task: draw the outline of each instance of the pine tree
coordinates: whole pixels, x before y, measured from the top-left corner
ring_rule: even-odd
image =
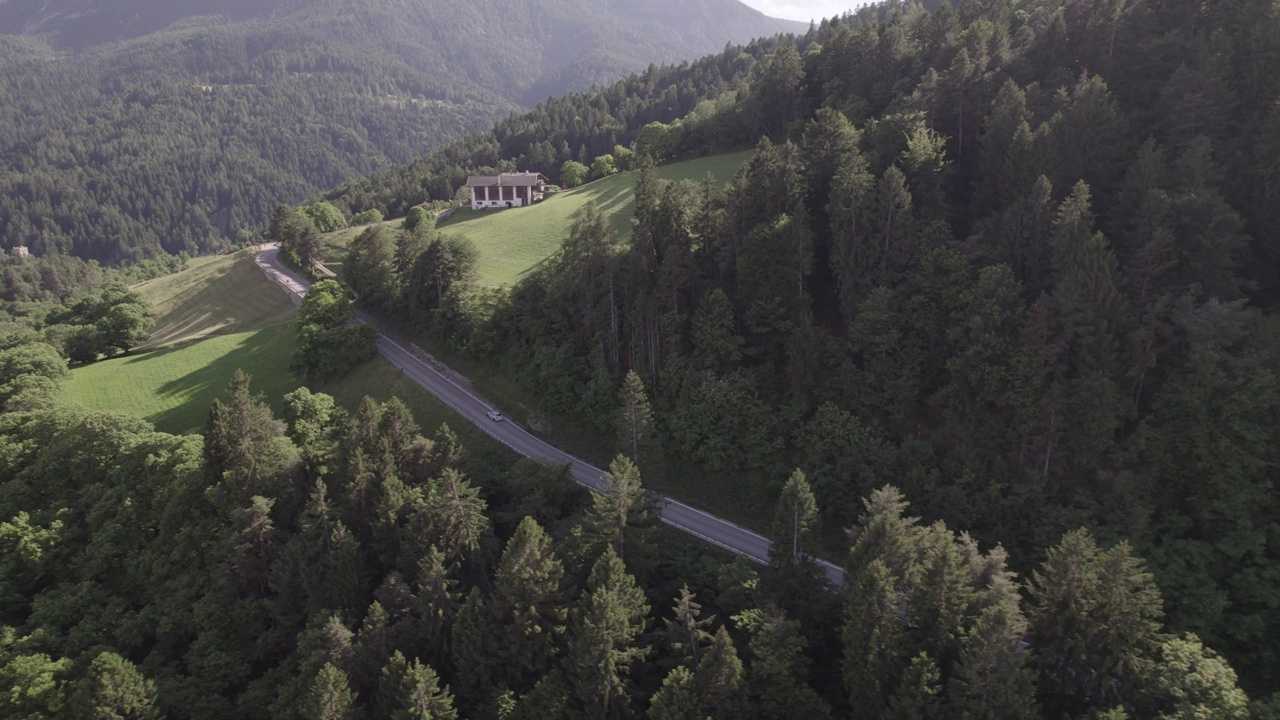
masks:
[[[354,720],[357,716],[355,707],[356,697],[349,687],[347,676],[333,664],[325,664],[315,676],[303,705],[303,719],[308,720]]]
[[[1016,174],[1012,172],[1029,148],[1029,125],[1020,139],[1020,132],[1031,118],[1026,103],[1026,94],[1013,79],[1007,79],[992,102],[991,109],[986,119],[980,142],[979,173],[979,186],[975,196],[977,216],[999,211],[1017,199],[1017,195],[1010,193],[1011,189],[1020,194],[1023,186],[1015,180]]]
[[[804,546],[808,536],[817,528],[819,517],[817,504],[804,473],[796,469],[787,481],[783,488],[776,507],[773,534],[776,539],[771,549],[771,554],[777,562],[799,565],[804,561]]]
[[[875,179],[869,170],[866,159],[860,154],[850,154],[838,169],[833,180],[828,206],[831,225],[832,245],[830,256],[831,271],[838,282],[839,307],[847,323],[852,323],[858,305],[875,285],[870,238],[874,234],[875,196]]]
[[[359,544],[342,522],[335,519],[322,481],[317,480],[303,510],[298,534],[290,539],[287,551],[293,560],[303,594],[301,601],[308,617],[324,609],[353,614],[363,607]]]
[[[1128,307],[1122,292],[1123,278],[1109,243],[1101,233],[1093,231],[1093,218],[1090,208],[1088,187],[1079,183],[1062,206],[1055,224],[1053,264],[1057,281],[1053,296],[1063,326],[1072,345],[1071,360],[1075,371],[1083,375],[1100,372],[1115,376],[1118,370],[1118,338],[1128,315]]]
[[[696,677],[699,694],[710,716],[717,718],[739,717],[743,706],[742,689],[744,678],[743,665],[726,627],[722,625],[716,632],[701,659],[696,670]]]
[[[638,571],[646,568],[652,554],[650,526],[655,519],[648,494],[641,484],[640,472],[634,463],[620,454],[610,465],[609,472],[602,477],[599,491],[592,496],[592,506],[588,509],[585,524],[588,538],[599,546],[608,546],[615,554],[625,559]]]
[[[487,599],[479,588],[473,588],[458,611],[450,632],[450,648],[452,661],[457,670],[455,677],[460,687],[470,692],[462,692],[464,697],[483,693],[495,694],[502,691],[493,681],[499,670],[494,662],[495,640]]]
[[[250,498],[256,495],[276,496],[289,479],[288,475],[297,464],[296,452],[284,435],[284,424],[274,418],[264,398],[250,393],[248,375],[237,371],[228,387],[225,402],[216,399],[211,408],[205,436],[205,466],[218,487],[222,503],[229,509],[247,506]]]
[[[750,609],[735,616],[734,621],[751,635],[749,647],[751,659],[747,674],[745,686],[751,716],[760,720],[780,720],[792,718],[825,718],[829,716],[829,708],[806,682],[807,662],[803,654],[805,642],[797,621],[788,619],[781,610]]]
[[[391,634],[390,621],[388,614],[380,602],[374,601],[368,608],[355,642],[355,666],[351,677],[356,689],[364,694],[370,694],[377,685],[383,668],[399,644],[398,639]]]
[[[1219,190],[1221,172],[1215,161],[1212,148],[1207,138],[1199,137],[1192,141],[1174,164],[1173,211],[1177,221],[1176,244],[1180,278],[1185,285],[1197,284],[1206,296],[1232,301],[1240,297],[1248,286],[1237,275],[1237,268],[1246,255],[1247,240],[1243,220]]]
[[[435,469],[442,474],[445,469],[461,470],[467,456],[465,448],[455,432],[451,429],[447,423],[441,423],[433,437],[433,441]]]
[[[487,603],[493,637],[493,662],[497,664],[498,683],[513,690],[521,691],[531,687],[547,670],[560,650],[566,617],[562,597],[563,567],[552,550],[550,538],[534,519],[526,516],[509,541],[500,561],[494,581],[494,590]]]
[[[910,188],[915,217],[920,227],[927,227],[932,223],[940,223],[944,226],[949,221],[951,213],[948,189],[951,165],[947,158],[946,138],[931,129],[923,121],[912,124],[906,139],[906,148],[903,152],[900,161],[906,184]]]
[[[796,328],[806,324],[810,300],[804,281],[812,262],[812,251],[797,240],[808,232],[803,223],[789,215],[783,214],[757,227],[746,236],[737,267],[739,291],[744,309],[743,322],[753,337],[747,351],[770,361],[780,358],[783,343]]]
[[[1100,77],[1094,76],[1079,86],[1067,109],[1050,120],[1047,142],[1052,159],[1046,170],[1055,187],[1067,187],[1083,181],[1090,187],[1100,189],[1114,187],[1123,169],[1123,162],[1132,152],[1127,136],[1127,123],[1107,85]]]
[[[733,310],[727,295],[721,287],[713,287],[705,292],[693,315],[691,339],[693,347],[692,362],[695,369],[723,372],[736,366],[740,362],[743,339],[736,333]]]
[[[272,565],[279,550],[279,539],[270,513],[274,505],[274,500],[254,495],[248,507],[236,511],[232,552],[228,561],[227,578],[234,592],[251,597],[263,598],[268,590],[272,573]]]
[[[1039,716],[1035,693],[1035,675],[1027,664],[1028,654],[1022,646],[1026,625],[1015,596],[1010,601],[993,604],[984,609],[972,626],[953,676],[947,683],[947,706],[954,716],[971,720],[1036,720]]]
[[[617,426],[619,443],[622,452],[638,465],[648,465],[647,460],[651,457],[655,435],[653,425],[653,415],[643,382],[633,369],[628,372],[619,391],[618,402],[619,406]]]
[[[455,720],[458,716],[448,687],[441,687],[439,678],[434,669],[415,660],[409,662],[398,650],[389,659],[382,671],[378,691],[378,716],[390,720]]]
[[[1016,584],[1005,566],[1005,554],[999,547],[983,556],[972,537],[952,533],[942,523],[920,528],[916,518],[905,516],[906,504],[899,492],[887,487],[868,498],[847,571],[844,680],[856,718],[876,719],[884,717],[941,717],[944,698],[948,717],[985,718],[1034,716],[1033,678],[1021,645],[1025,627]]]
[[[694,600],[695,595],[688,590],[688,586],[684,585],[676,599],[673,609],[673,618],[664,618],[666,644],[682,662],[692,668],[698,667],[700,654],[713,636],[706,629],[714,621],[714,617],[701,618],[701,605]]]
[[[846,591],[847,605],[843,637],[844,649],[844,683],[855,718],[866,720],[878,720],[887,706],[893,686],[905,666],[903,617],[904,613],[900,592],[893,576],[883,560],[876,558],[866,565],[858,566],[856,574],[846,573],[851,580]]]
[[[757,66],[760,72],[759,77],[751,84],[752,94],[749,105],[755,129],[763,136],[778,136],[800,110],[801,86],[805,78],[802,62],[793,40],[787,39],[769,56]]]
[[[457,581],[452,577],[446,564],[445,555],[432,544],[419,560],[413,577],[416,590],[414,597],[414,613],[417,623],[421,654],[429,663],[439,666],[447,657],[447,640],[450,628],[459,609],[459,595],[456,589]]]
[[[829,226],[828,205],[837,173],[860,156],[859,146],[860,136],[857,130],[842,113],[831,108],[821,108],[806,125],[801,147],[803,162],[802,176],[804,185],[808,214],[815,227],[825,228]],[[826,252],[819,251],[819,256],[825,256]]]
[[[630,683],[628,678],[633,664],[643,659],[648,650],[636,644],[645,626],[645,619],[649,609],[643,594],[613,549],[609,546],[596,564],[570,624],[567,667],[578,697],[588,716],[600,718],[618,718],[627,716],[630,699]]]
[[[76,718],[105,718],[124,720],[151,720],[161,716],[155,707],[156,691],[154,683],[141,674],[133,664],[115,653],[103,652],[95,657],[84,676],[78,681],[70,699],[70,705]]]
[[[1028,640],[1034,649],[1034,663],[1038,674],[1037,692],[1049,717],[1065,713],[1077,714],[1090,709],[1105,709],[1136,698],[1139,675],[1158,645],[1162,612],[1160,595],[1150,574],[1139,559],[1132,555],[1127,542],[1103,551],[1085,530],[1070,531],[1049,553],[1041,567],[1033,573],[1028,589],[1030,600],[1027,613],[1029,624]]]
[[[444,470],[438,479],[432,480],[424,496],[414,502],[413,516],[410,530],[415,548],[424,548],[434,545],[440,548],[449,562],[459,562],[469,557],[479,549],[481,540],[490,530],[488,518],[485,514],[487,504],[461,471],[449,468]]]
[[[885,716],[886,720],[935,720],[943,717],[943,709],[940,697],[940,673],[937,665],[927,652],[922,652],[913,658],[889,703]]]
[[[877,186],[877,202],[878,218],[876,244],[872,274],[877,286],[893,286],[913,257],[916,238],[916,223],[912,212],[913,196],[907,186],[905,174],[895,166],[890,166],[885,172]]]
[[[653,214],[656,244],[660,258],[654,283],[655,299],[661,312],[679,315],[688,313],[690,302],[688,295],[694,280],[693,249],[696,231],[695,227],[697,187],[687,181],[665,184],[657,212]]]
[[[686,666],[680,665],[673,668],[665,678],[661,687],[651,700],[650,708],[647,717],[651,720],[704,720],[708,716],[700,697],[693,673]]]

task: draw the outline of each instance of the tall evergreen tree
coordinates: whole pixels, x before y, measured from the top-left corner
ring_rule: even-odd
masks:
[[[284,436],[284,424],[274,418],[262,395],[252,395],[249,389],[250,377],[238,370],[227,390],[226,401],[215,400],[210,410],[205,439],[205,461],[212,480],[218,487],[224,505],[229,508],[244,507],[254,495],[275,496],[290,481],[289,475],[297,461],[296,451]]]
[[[155,705],[156,691],[154,683],[141,674],[133,664],[115,653],[103,652],[94,658],[85,674],[76,685],[70,700],[70,705],[76,717],[128,720],[150,720],[161,717]]]
[[[588,510],[585,520],[586,532],[590,541],[597,547],[606,546],[638,570],[646,569],[653,551],[650,537],[655,515],[649,495],[642,485],[639,468],[630,460],[620,454],[610,465],[609,471],[601,479],[600,490],[592,496],[592,505]]]
[[[737,365],[741,358],[742,337],[736,332],[733,309],[724,290],[714,286],[704,294],[693,315],[691,337],[693,348],[691,360],[696,369],[722,372]]]
[[[806,682],[807,664],[803,654],[805,642],[797,621],[788,619],[780,610],[751,609],[734,617],[735,622],[751,634],[749,647],[751,659],[746,678],[745,688],[749,704],[749,717],[767,720],[826,718],[830,713],[829,708]]]
[[[618,434],[619,444],[622,452],[638,465],[647,465],[653,449],[654,436],[653,415],[643,382],[634,371],[629,371],[624,378],[622,386],[619,391]]]
[[[447,657],[447,639],[460,605],[456,579],[450,573],[444,554],[432,544],[418,561],[413,576],[415,590],[413,611],[417,626],[422,658],[437,666],[441,665]]]
[[[678,665],[669,672],[657,693],[651,698],[649,711],[647,717],[651,720],[703,720],[708,716],[701,700],[693,673],[686,666]]]
[[[479,549],[481,540],[490,530],[488,518],[484,514],[487,504],[459,469],[448,468],[436,479],[431,481],[424,494],[413,501],[415,506],[410,524],[415,548],[425,549],[433,544],[442,551],[450,562],[458,562],[469,557]]]
[[[447,686],[442,687],[437,673],[429,666],[423,665],[417,660],[408,661],[398,650],[389,659],[382,671],[378,691],[378,716],[392,720],[455,720],[458,716],[452,697]]]
[[[1040,569],[1033,573],[1028,590],[1031,599],[1028,608],[1029,631],[1027,638],[1034,650],[1034,665],[1038,673],[1037,690],[1046,712],[1054,717],[1062,713],[1077,714],[1091,709],[1104,710],[1137,698],[1139,679],[1160,641],[1161,598],[1152,577],[1125,542],[1103,551],[1085,530],[1069,532],[1058,545],[1051,549]]]
[[[832,242],[830,257],[831,270],[838,283],[839,307],[847,323],[852,323],[858,305],[875,285],[871,249],[867,240],[873,233],[875,210],[875,179],[868,168],[866,159],[859,153],[851,153],[837,170],[833,179],[828,204]]]
[[[777,561],[798,565],[802,564],[805,558],[804,547],[809,534],[815,530],[819,520],[819,515],[816,501],[803,472],[795,470],[784,485],[776,507],[773,534],[775,542],[770,551]]]
[[[347,676],[332,664],[325,664],[315,676],[304,705],[303,716],[306,720],[352,720],[356,718],[356,698],[349,686]]]
[[[699,696],[711,717],[736,717],[742,714],[743,698],[744,668],[727,628],[722,624],[713,637],[698,665],[696,675]]]
[[[939,668],[927,652],[923,652],[912,659],[898,687],[891,698],[884,717],[888,720],[931,720],[945,717],[940,697],[941,692]]]
[[[492,596],[488,600],[489,623],[487,630],[493,634],[491,662],[495,664],[498,684],[520,692],[530,687],[547,671],[562,646],[566,615],[563,605],[563,567],[552,550],[550,537],[532,518],[525,517],[508,543],[497,568]]]
[[[567,666],[578,698],[588,716],[602,718],[621,718],[629,713],[631,690],[629,676],[633,665],[645,657],[648,649],[636,644],[644,628],[649,607],[641,591],[613,549],[609,546],[597,562],[570,623]]]
[[[701,618],[701,605],[695,601],[694,596],[685,584],[681,589],[673,607],[673,618],[664,618],[665,634],[668,646],[682,662],[691,668],[697,668],[700,655],[713,636],[705,629],[712,624],[714,617]]]

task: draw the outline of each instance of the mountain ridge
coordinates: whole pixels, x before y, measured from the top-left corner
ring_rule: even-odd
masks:
[[[0,32],[39,28],[35,35],[0,34],[0,93],[11,100],[0,112],[0,246],[28,245],[38,252],[62,252],[112,262],[163,252],[209,252],[224,246],[237,230],[256,227],[278,203],[292,203],[361,175],[418,158],[449,139],[488,128],[498,119],[551,97],[604,84],[651,65],[684,62],[758,36],[800,26],[768,18],[734,0],[668,2],[635,11],[617,0],[496,0],[482,9],[435,0],[283,1],[252,5],[238,0],[214,8],[208,0],[186,0],[167,6],[151,0],[9,0],[0,6]]]

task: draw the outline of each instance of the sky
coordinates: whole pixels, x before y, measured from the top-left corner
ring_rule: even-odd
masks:
[[[858,2],[854,0],[741,0],[746,4],[770,16],[806,22],[839,15],[866,1]]]

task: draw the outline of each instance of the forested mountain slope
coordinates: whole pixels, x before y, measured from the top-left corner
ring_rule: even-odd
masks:
[[[652,405],[648,469],[693,467],[706,476],[736,478],[742,491],[770,503],[793,467],[808,475],[824,522],[843,528],[859,523],[859,500],[885,481],[899,484],[923,514],[1007,548],[1015,568],[1026,571],[1061,534],[1084,525],[1110,540],[1126,539],[1152,564],[1173,628],[1195,634],[1234,663],[1252,690],[1280,690],[1277,653],[1280,541],[1280,321],[1280,75],[1280,8],[1268,0],[1213,3],[974,0],[932,14],[913,4],[883,3],[789,43],[736,48],[694,64],[682,75],[647,74],[593,94],[559,100],[440,150],[415,165],[351,183],[329,197],[355,210],[449,196],[475,168],[526,166],[562,146],[590,159],[628,143],[661,159],[755,144],[757,151],[732,184],[638,182],[630,242],[619,244],[604,218],[587,212],[569,229],[561,251],[505,294],[476,288],[451,258],[449,240],[371,233],[356,241],[343,268],[367,304],[504,370],[552,413],[590,422],[611,438],[631,371]],[[666,81],[670,103],[626,110],[629,89]],[[916,677],[904,674],[913,645],[902,645],[899,663],[877,678],[880,693]],[[914,582],[889,568],[878,583]],[[679,107],[680,122],[646,123]]]
[[[545,96],[588,87],[654,63],[695,57],[753,37],[803,27],[767,18],[733,0],[646,4],[599,0],[536,3],[499,0],[485,5],[387,0],[258,3],[30,2],[0,3],[0,31],[37,34],[0,36],[0,196],[0,243],[115,262],[161,252],[208,251],[224,244],[237,230],[256,227],[279,202],[292,202],[356,176],[416,158],[449,138],[491,126],[495,120]]]

